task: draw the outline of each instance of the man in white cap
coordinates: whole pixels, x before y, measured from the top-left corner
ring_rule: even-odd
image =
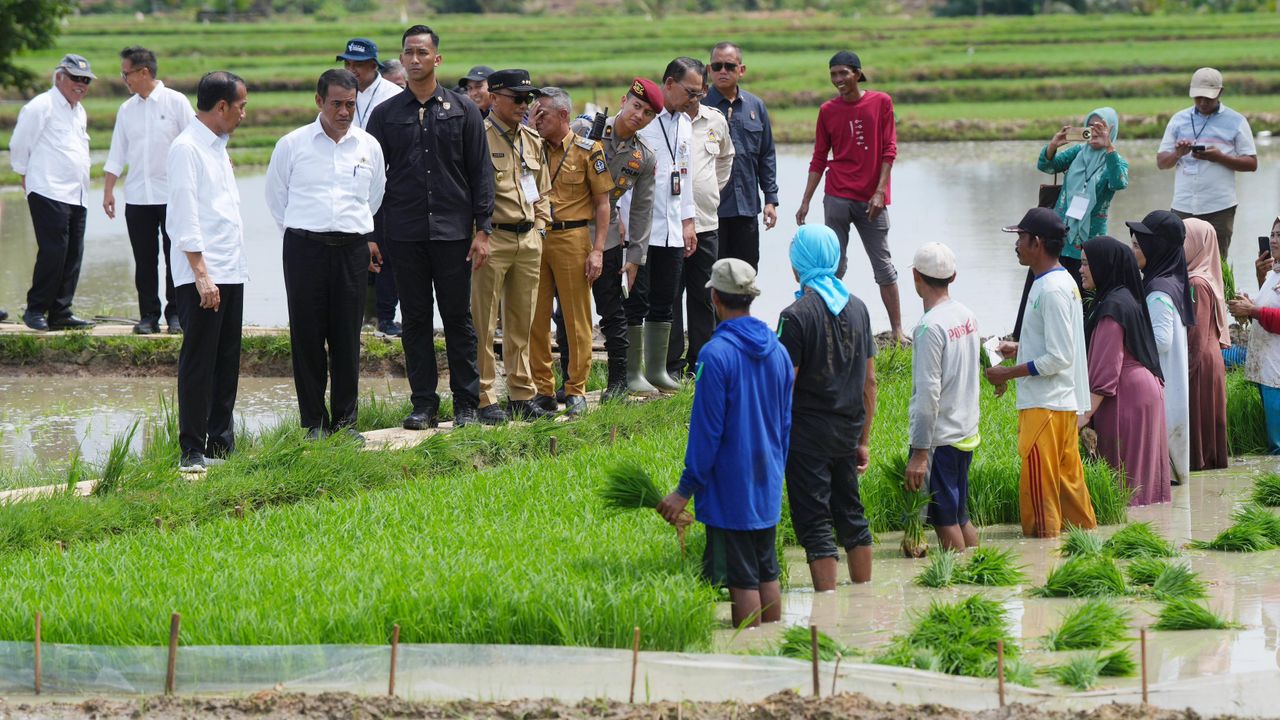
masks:
[[[1218,69],[1199,68],[1193,75],[1189,93],[1194,102],[1193,107],[1177,113],[1170,119],[1158,150],[1157,167],[1162,170],[1177,169],[1171,211],[1183,218],[1198,218],[1210,223],[1216,230],[1220,257],[1226,258],[1231,240],[1237,203],[1234,173],[1257,171],[1257,158],[1253,135],[1247,118],[1222,104],[1223,78]]]
[[[949,287],[956,277],[956,258],[951,248],[933,241],[917,249],[911,268],[916,292],[923,301],[924,314],[912,332],[912,393],[909,409],[910,454],[905,477],[906,489],[916,492],[926,485],[931,497],[928,510],[928,521],[935,529],[942,549],[960,552],[978,545],[978,536],[969,518],[967,505],[969,469],[973,450],[978,446],[980,345],[976,318],[970,309],[950,297]]]
[[[28,327],[39,331],[86,328],[94,323],[73,316],[71,307],[81,270],[91,161],[86,113],[81,102],[95,76],[88,61],[80,55],[68,54],[56,65],[53,87],[27,104],[20,112],[10,140],[10,164],[21,180],[31,214],[38,248],[32,282],[23,319]]]

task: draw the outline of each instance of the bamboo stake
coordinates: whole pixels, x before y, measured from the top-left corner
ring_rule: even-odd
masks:
[[[180,615],[174,612],[171,616],[171,623],[169,637],[169,646],[167,667],[165,683],[165,695],[173,695],[175,687],[176,664],[179,639],[180,621]]]
[[[634,705],[635,699],[635,691],[637,678],[638,664],[638,656],[640,644],[641,633],[640,626],[635,626],[633,636],[633,649],[630,685],[629,703]]]
[[[396,693],[395,689],[400,626],[396,623],[392,628],[388,695],[394,697]]]
[[[818,629],[816,625],[810,625],[811,643],[812,675],[813,694],[816,699],[820,697],[819,653]]]
[[[1143,705],[1148,704],[1148,681],[1147,658],[1147,628],[1143,626],[1140,630],[1141,664],[1141,673],[1142,701]]]
[[[611,427],[610,432],[610,443],[612,444],[616,443],[618,430],[616,425]]]
[[[160,517],[154,517],[153,521],[155,525],[158,530],[163,531],[164,529],[164,520]]]
[[[554,436],[549,437],[549,452],[552,457],[556,457],[558,454],[558,439]]]
[[[842,659],[842,654],[837,651],[831,686],[831,697],[836,697],[836,689],[840,664]]]
[[[237,519],[243,519],[244,515],[244,510],[242,505],[234,505],[234,514]]]
[[[1005,684],[1005,673],[1004,644],[1003,640],[997,640],[997,678],[999,707],[1004,708],[1006,703]]]
[[[42,690],[42,613],[37,611],[34,617],[34,691],[36,695],[41,694]]]
[[[56,540],[55,544],[61,553],[66,554],[66,545],[64,541],[60,540]]]

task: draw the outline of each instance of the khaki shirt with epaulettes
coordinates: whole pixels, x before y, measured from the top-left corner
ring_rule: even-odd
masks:
[[[516,224],[533,221],[535,229],[545,229],[550,221],[550,206],[548,197],[551,185],[549,172],[544,161],[542,139],[533,129],[521,124],[514,133],[491,114],[485,121],[485,129],[495,176],[495,201],[492,222],[496,224]],[[526,172],[534,176],[538,192],[537,200],[531,202],[521,186],[520,178]]]
[[[551,173],[551,190],[549,194],[552,220],[559,222],[595,220],[594,196],[612,192],[616,187],[609,170],[601,143],[578,135],[570,130],[558,146],[544,140],[546,163]]]
[[[613,133],[614,117],[607,120],[602,139],[608,169],[616,185],[610,194],[611,222],[606,242],[606,250],[616,247],[621,243],[616,206],[619,199],[628,192],[632,192],[631,209],[625,223],[627,231],[625,261],[643,266],[647,261],[648,242],[652,224],[652,213],[654,200],[656,156],[654,150],[637,134],[623,140]],[[572,129],[585,135],[591,126],[590,120],[576,120]]]

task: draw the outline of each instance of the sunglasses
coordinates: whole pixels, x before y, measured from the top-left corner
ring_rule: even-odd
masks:
[[[72,82],[88,86],[92,82],[92,78],[76,76],[68,73],[67,76]]]
[[[692,90],[686,86],[680,84],[679,87],[684,90],[687,96],[690,100],[697,100],[705,97],[707,93],[701,90]]]
[[[714,62],[710,64],[711,71],[718,72],[726,70],[731,72],[736,70],[740,66],[736,63],[724,62]]]
[[[494,94],[509,98],[514,104],[521,105],[526,105],[532,102],[532,95],[528,94],[517,94],[499,93],[495,92]]]

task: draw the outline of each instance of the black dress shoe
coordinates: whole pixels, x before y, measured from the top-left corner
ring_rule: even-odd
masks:
[[[547,395],[536,395],[532,402],[532,404],[546,412],[551,413],[559,412],[559,403],[555,397]]]
[[[508,402],[507,411],[513,419],[528,421],[534,421],[551,417],[554,413],[547,412],[540,407],[529,400],[512,400]]]
[[[167,334],[174,335],[182,334],[182,329],[180,321],[176,315],[167,319]]]
[[[7,311],[0,309],[0,322],[7,320],[9,316]]]
[[[435,410],[414,410],[402,423],[402,428],[410,430],[424,430],[438,427],[438,419]]]
[[[50,328],[48,323],[42,314],[32,313],[24,313],[23,318],[23,322],[31,329],[39,331],[48,331]]]
[[[158,320],[152,319],[145,319],[137,323],[133,328],[133,333],[141,335],[158,334],[160,329]]]
[[[563,405],[567,403],[567,397],[564,385],[563,384],[557,389],[556,393],[555,398],[558,403]]]
[[[473,424],[480,422],[477,410],[473,407],[466,405],[455,406],[454,413],[454,419],[453,423],[455,428]]]
[[[479,409],[477,413],[478,422],[488,425],[495,425],[507,422],[509,419],[507,412],[496,403]]]
[[[570,416],[576,416],[586,413],[588,404],[585,397],[581,396],[568,396],[566,406],[566,414]]]
[[[328,434],[321,428],[310,428],[306,434],[305,439],[308,441],[316,441],[323,440]]]
[[[86,320],[71,315],[61,318],[55,319],[51,319],[48,324],[49,328],[55,330],[68,330],[87,329],[95,326],[94,322]]]

